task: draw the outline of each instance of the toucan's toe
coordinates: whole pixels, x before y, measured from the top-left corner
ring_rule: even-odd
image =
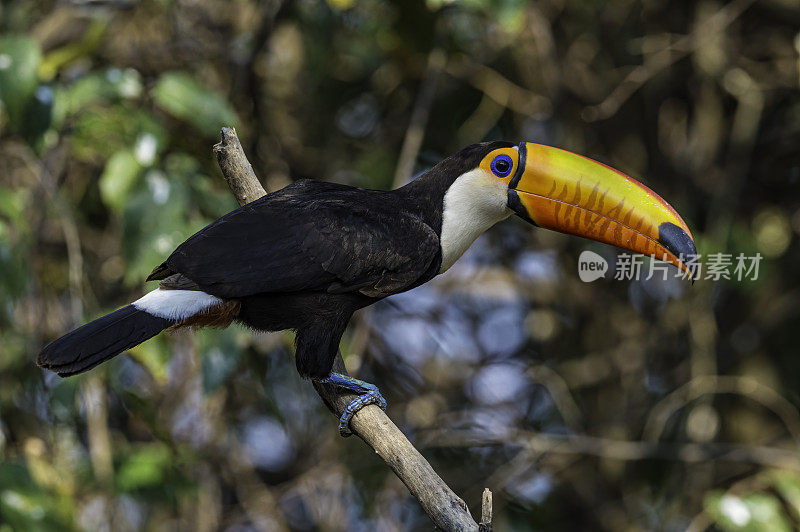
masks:
[[[377,404],[381,409],[386,410],[387,403],[376,385],[339,373],[333,372],[327,377],[316,381],[323,384],[332,384],[356,393],[358,397],[348,404],[340,417],[339,424],[339,432],[344,438],[353,434],[350,428],[350,422],[353,416],[362,408],[370,404]]]
[[[341,416],[339,422],[339,431],[341,436],[348,437],[352,435],[352,431],[350,428],[350,422],[355,413],[365,406],[372,404],[378,405],[382,410],[386,410],[387,404],[381,393],[377,390],[371,390],[355,399],[346,407]]]

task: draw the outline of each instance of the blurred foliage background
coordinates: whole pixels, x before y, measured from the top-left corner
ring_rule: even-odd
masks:
[[[64,380],[36,368],[32,360],[42,345],[81,323],[141,297],[144,278],[182,239],[236,206],[210,153],[221,125],[235,125],[255,170],[269,190],[309,177],[375,188],[392,188],[468,143],[497,138],[554,144],[600,160],[642,179],[677,207],[695,234],[701,253],[763,254],[758,281],[579,281],[576,256],[588,248],[614,261],[615,249],[509,222],[487,232],[446,276],[359,313],[341,346],[351,372],[380,386],[389,401],[389,413],[476,514],[483,486],[493,489],[496,530],[791,530],[800,526],[800,361],[797,338],[800,321],[800,73],[800,8],[795,0],[725,1],[447,0],[285,0],[20,0],[1,2],[0,33],[0,530],[428,530],[432,526],[401,483],[361,441],[339,439],[335,420],[293,368],[290,334],[255,334],[241,328],[159,336],[87,374]]]

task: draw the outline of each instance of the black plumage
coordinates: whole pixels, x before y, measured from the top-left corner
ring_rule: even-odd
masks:
[[[296,329],[296,366],[303,376],[321,378],[329,375],[339,342],[354,311],[395,293],[403,292],[428,281],[440,271],[443,198],[456,177],[476,167],[486,154],[501,147],[513,146],[505,141],[471,145],[440,163],[404,187],[391,191],[366,190],[330,183],[302,180],[229,213],[186,240],[147,279],[161,281],[161,289],[199,290],[235,304],[226,308],[235,310],[231,318],[259,330]],[[46,346],[39,358],[39,364],[69,375],[87,369],[149,337],[144,333],[127,335],[136,342],[108,339],[109,347],[90,356],[77,355],[76,341],[69,340],[70,334]],[[159,330],[182,322],[159,319]],[[142,324],[149,335],[156,324]],[[187,323],[202,324],[202,319],[187,319]],[[73,335],[99,322],[93,322],[72,333]]]
[[[150,279],[178,273],[193,281],[205,292],[224,298],[235,298],[261,293],[277,293],[311,291],[338,293],[359,292],[370,297],[383,297],[408,288],[429,269],[439,250],[438,234],[415,211],[398,209],[397,192],[364,190],[342,185],[304,180],[261,198],[224,216],[194,235],[178,247]]]
[[[438,272],[440,246],[437,232],[414,211],[398,209],[396,193],[361,190],[341,185],[311,181],[301,181],[246,205],[219,219],[180,245],[151,278],[180,276],[164,284],[170,287],[189,278],[198,289],[218,297],[239,299],[242,305],[237,320],[259,330],[297,329],[297,367],[304,376],[323,377],[329,373],[339,340],[353,312],[383,297],[406,290],[428,280]]]
[[[126,350],[139,344],[152,337],[174,324],[173,321],[151,315],[135,308],[130,304],[72,331],[46,346],[40,353],[37,361],[40,366],[56,372],[63,377],[72,375],[86,371]]]

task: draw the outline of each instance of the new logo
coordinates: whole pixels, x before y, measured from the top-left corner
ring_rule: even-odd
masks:
[[[578,264],[578,271],[580,279],[584,282],[591,282],[603,277],[609,268],[608,262],[601,255],[589,250],[585,250],[580,253]]]

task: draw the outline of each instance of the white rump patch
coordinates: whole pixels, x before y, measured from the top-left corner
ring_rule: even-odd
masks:
[[[154,316],[177,321],[186,319],[224,301],[220,298],[201,291],[187,290],[168,290],[157,288],[131,304],[135,307]]]

